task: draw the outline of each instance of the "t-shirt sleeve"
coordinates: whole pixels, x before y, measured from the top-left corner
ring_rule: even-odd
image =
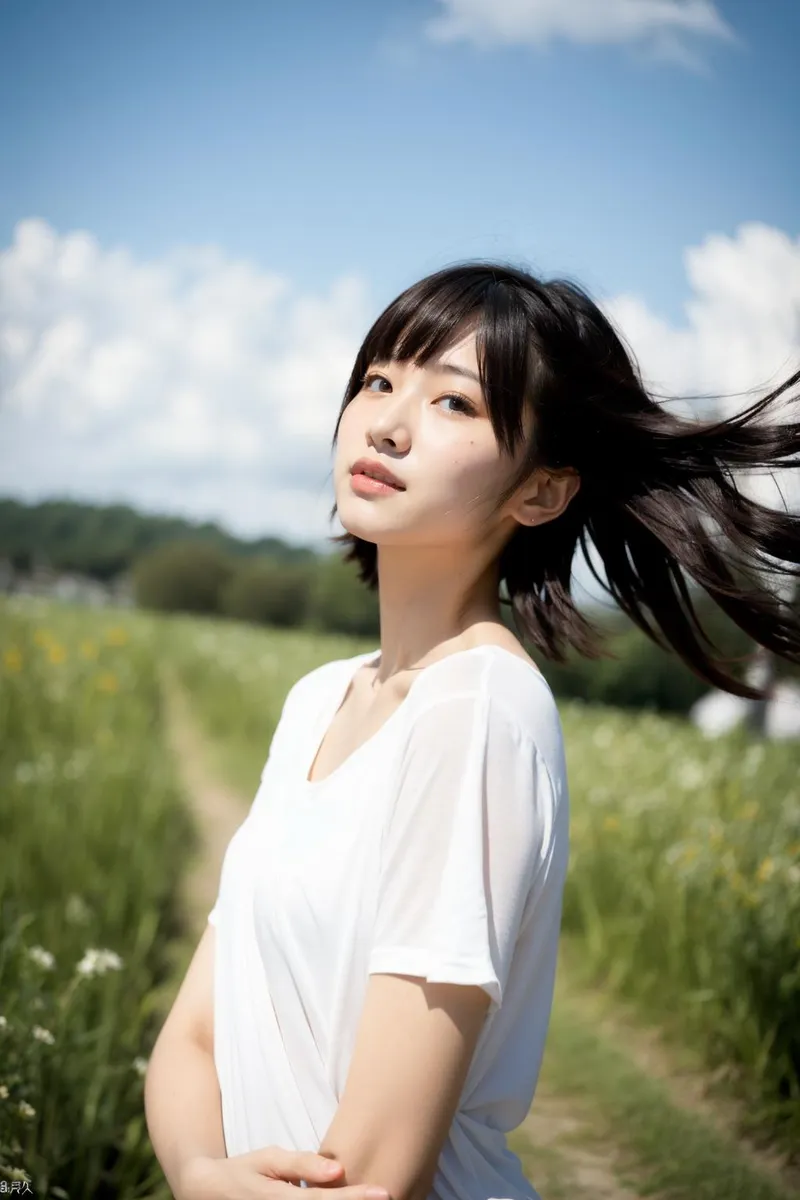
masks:
[[[438,699],[416,715],[400,753],[389,813],[382,840],[373,943],[367,973],[400,973],[424,977],[429,981],[480,985],[491,997],[490,1013],[500,1008],[526,905],[538,865],[550,852],[554,822],[554,794],[547,769],[531,735],[499,704],[484,692]]]

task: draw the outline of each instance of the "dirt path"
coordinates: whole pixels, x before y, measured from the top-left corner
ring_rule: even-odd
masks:
[[[197,935],[201,933],[216,899],[222,862],[230,838],[246,816],[248,805],[240,795],[217,778],[211,766],[205,742],[189,708],[186,697],[173,676],[165,673],[162,682],[166,708],[168,741],[176,760],[180,783],[193,809],[201,840],[200,849],[191,868],[186,874],[182,900],[184,909]]]
[[[573,1101],[550,1091],[539,1082],[533,1106],[520,1127],[508,1139],[510,1148],[519,1155],[526,1173],[544,1200],[640,1200],[639,1193],[628,1190],[620,1181],[621,1164],[619,1154],[615,1146],[599,1139],[588,1118],[579,1111]]]
[[[755,1169],[767,1175],[790,1194],[800,1196],[800,1168],[792,1164],[789,1154],[769,1145],[762,1145],[745,1132],[747,1115],[744,1103],[734,1098],[730,1090],[725,1088],[726,1072],[723,1067],[716,1074],[700,1067],[695,1055],[679,1046],[669,1044],[657,1027],[646,1027],[637,1018],[635,1012],[616,998],[612,1001],[599,990],[585,990],[571,995],[571,1003],[582,1011],[584,1018],[613,1043],[625,1046],[626,1054],[644,1074],[662,1083],[676,1108],[695,1113],[712,1128],[733,1140]]]

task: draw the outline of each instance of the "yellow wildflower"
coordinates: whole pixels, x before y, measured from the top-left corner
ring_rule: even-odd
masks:
[[[51,663],[56,664],[62,663],[66,658],[66,651],[64,647],[59,644],[54,642],[49,647],[48,655]]]
[[[84,657],[92,659],[96,658],[98,653],[98,646],[92,641],[87,639],[81,642],[81,652]]]
[[[620,825],[619,819],[615,816],[611,815],[607,815],[603,821],[603,829],[611,831],[619,829]]]
[[[723,841],[724,835],[724,831],[720,822],[714,822],[709,826],[708,833],[709,842],[713,846],[718,846]]]
[[[756,873],[757,880],[761,883],[766,882],[771,877],[774,872],[775,868],[774,860],[767,856],[760,865]]]
[[[128,640],[128,635],[126,630],[120,626],[114,626],[107,631],[106,638],[107,642],[112,645],[124,645]]]
[[[9,672],[20,672],[22,665],[22,657],[18,647],[12,646],[4,652],[4,665]]]
[[[117,676],[110,672],[106,672],[97,677],[97,685],[99,690],[110,693],[118,692],[119,686]]]

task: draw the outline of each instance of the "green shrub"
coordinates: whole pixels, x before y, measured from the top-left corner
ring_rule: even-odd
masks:
[[[137,605],[154,610],[211,613],[220,612],[220,594],[236,570],[236,560],[221,548],[199,539],[187,539],[167,542],[138,558],[131,573]]]
[[[302,564],[285,564],[262,559],[244,561],[223,587],[220,594],[220,612],[227,616],[252,623],[280,627],[302,626],[306,619],[311,578],[310,568]]]

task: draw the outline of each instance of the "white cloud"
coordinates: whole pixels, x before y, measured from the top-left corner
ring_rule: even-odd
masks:
[[[654,313],[640,297],[621,295],[603,306],[635,353],[647,384],[656,392],[676,396],[719,397],[718,402],[699,400],[675,408],[704,413],[713,410],[727,416],[775,388],[800,367],[800,237],[793,239],[784,232],[761,223],[746,223],[731,237],[715,234],[685,252],[684,259],[691,295],[685,306],[686,323],[678,329]],[[780,472],[776,478],[766,474],[752,480],[749,489],[770,505],[800,509],[800,481],[796,472]],[[776,420],[798,419],[796,398],[790,418],[785,396],[772,412]]]
[[[344,275],[322,296],[299,295],[289,280],[227,256],[216,247],[180,247],[157,262],[138,261],[124,249],[105,249],[84,231],[60,235],[44,221],[30,218],[17,224],[12,244],[0,254],[0,435],[4,445],[0,489],[32,499],[60,493],[108,499],[117,498],[200,516],[216,516],[245,534],[283,529],[289,537],[325,536],[324,516],[333,498],[323,493],[335,414],[367,319],[366,288],[359,278]]]
[[[332,499],[329,447],[338,406],[361,338],[374,317],[364,281],[344,275],[323,295],[300,295],[288,280],[207,247],[182,247],[156,262],[139,261],[123,249],[104,249],[88,233],[59,234],[40,219],[18,224],[12,244],[0,254],[0,493],[35,499],[61,494],[103,501],[124,499],[142,508],[220,519],[245,536],[276,531],[291,539],[322,541],[333,531],[326,519]],[[647,383],[667,395],[765,391],[800,364],[800,240],[768,226],[749,223],[729,237],[714,235],[684,255],[690,292],[683,326],[665,321],[639,296],[618,295],[603,305],[635,351]],[[750,398],[739,396],[725,403],[738,408]]]
[[[443,11],[425,24],[424,31],[433,42],[469,41],[480,47],[520,44],[542,46],[559,39],[588,44],[635,43],[655,51],[658,55],[683,61],[687,65],[698,65],[690,48],[694,40],[701,37],[734,42],[736,36],[711,0],[439,0]]]
[[[741,225],[734,236],[710,235],[701,245],[687,249],[683,258],[692,294],[685,305],[686,323],[679,329],[655,314],[639,296],[619,295],[603,306],[625,333],[651,386],[666,391],[712,395],[756,389],[766,390],[800,365],[800,237],[793,239],[784,232],[758,222]],[[730,404],[740,408],[744,399],[731,399]]]

